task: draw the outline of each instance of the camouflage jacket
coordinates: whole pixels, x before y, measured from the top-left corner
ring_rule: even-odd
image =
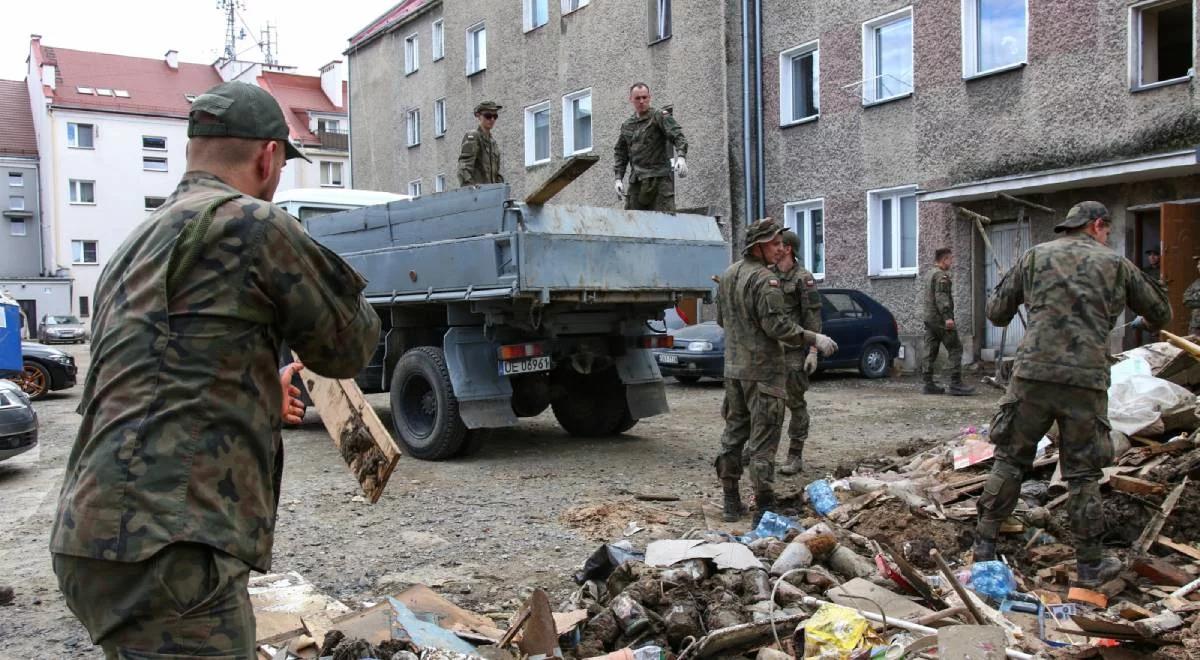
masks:
[[[729,266],[719,279],[717,323],[725,330],[725,353],[724,374],[726,378],[759,381],[777,389],[777,395],[783,398],[786,382],[786,367],[782,342],[797,346],[812,338],[812,333],[808,333],[790,318],[778,276],[761,261],[751,256]]]
[[[51,539],[52,552],[106,560],[140,562],[174,541],[203,543],[235,556],[261,571],[269,569],[282,469],[279,366],[279,347],[285,340],[313,372],[332,377],[351,378],[366,364],[378,341],[379,318],[361,295],[366,282],[341,259],[309,238],[298,221],[277,207],[242,194],[208,173],[187,172],[174,193],[119,247],[99,279],[95,296],[92,359],[78,411],[83,418],[67,464]]]
[[[1200,309],[1200,278],[1190,284],[1188,288],[1184,291],[1183,298],[1183,304],[1190,309]]]
[[[923,310],[923,320],[928,325],[944,329],[946,320],[954,320],[954,304],[952,290],[952,278],[949,272],[935,266],[926,272],[922,279],[921,289]]]
[[[467,132],[463,137],[458,164],[458,178],[460,186],[481,185],[505,182],[501,173],[500,150],[497,142],[489,133],[476,129]]]
[[[674,145],[676,156],[686,157],[688,144],[679,125],[669,113],[650,107],[644,116],[632,115],[621,125],[618,139],[614,148],[614,172],[616,180],[623,179],[628,165],[630,171],[630,183],[646,178],[669,176],[672,172],[670,162],[671,154],[668,147]]]
[[[1171,310],[1165,289],[1160,282],[1144,275],[1134,264],[1084,233],[1078,232],[1028,249],[1016,265],[1006,273],[987,303],[987,317],[998,326],[1007,326],[1023,303],[1026,307],[1029,325],[1017,351],[1014,375],[1026,379],[1059,383],[1105,391],[1109,384],[1109,336],[1118,318],[1127,306],[1144,317],[1151,328],[1161,328],[1171,319]]]
[[[791,320],[805,329],[817,333],[822,332],[821,298],[812,273],[798,263],[788,272],[780,272],[776,266],[773,269],[780,281],[780,285]],[[807,343],[803,346],[785,345],[785,353],[791,367],[803,366],[803,361],[812,344]]]

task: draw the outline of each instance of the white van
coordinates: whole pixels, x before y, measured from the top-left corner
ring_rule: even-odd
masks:
[[[307,231],[309,219],[334,212],[395,201],[412,199],[412,196],[375,191],[338,188],[298,188],[278,192],[273,200],[275,204],[300,220]]]

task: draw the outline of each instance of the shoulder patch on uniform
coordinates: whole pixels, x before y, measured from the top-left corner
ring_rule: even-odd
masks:
[[[768,280],[768,284],[773,287],[779,287],[780,285],[780,281],[775,278],[771,278]]]
[[[815,280],[814,278],[810,276],[805,279],[805,285],[810,288],[815,286]]]
[[[475,135],[472,133],[468,133],[465,137],[464,139],[468,140],[472,140],[475,139]]]

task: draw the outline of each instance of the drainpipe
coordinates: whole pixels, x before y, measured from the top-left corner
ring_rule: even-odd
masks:
[[[755,52],[755,99],[756,133],[755,137],[758,209],[758,217],[766,217],[765,189],[764,146],[764,132],[762,74],[763,70],[762,49],[762,0],[754,0],[754,15],[755,26],[754,30]]]
[[[742,26],[742,103],[743,173],[745,222],[748,226],[753,220],[754,192],[752,187],[751,160],[750,97],[750,34],[749,30],[750,14],[749,0],[742,0],[742,10],[741,14]]]
[[[350,127],[352,123],[353,108],[351,104],[350,99],[353,90],[352,73],[352,68],[350,64],[350,56],[347,54],[346,63],[347,85],[346,92],[343,99],[343,103],[347,113],[347,168],[349,176],[347,176],[345,182],[348,188],[353,189],[354,185],[353,178],[354,174],[353,159],[352,136],[350,133]],[[338,81],[339,86],[342,83]]]

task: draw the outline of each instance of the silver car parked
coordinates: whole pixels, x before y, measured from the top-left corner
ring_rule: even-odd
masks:
[[[15,384],[6,380],[0,380],[0,462],[36,447],[38,438],[38,419],[27,395]]]
[[[65,343],[84,343],[88,338],[88,328],[78,317],[71,315],[44,315],[41,321],[38,332],[38,340],[44,344],[60,342]]]

